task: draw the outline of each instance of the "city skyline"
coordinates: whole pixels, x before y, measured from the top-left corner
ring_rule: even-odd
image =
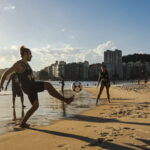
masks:
[[[90,64],[95,63],[101,63],[104,59],[104,50],[113,50],[118,49],[122,50],[122,56],[135,53],[150,53],[149,39],[150,33],[149,27],[150,23],[149,16],[150,12],[149,7],[150,2],[147,0],[142,1],[138,0],[129,1],[131,0],[122,1],[118,0],[76,0],[77,1],[69,0],[39,0],[38,2],[35,0],[0,0],[0,20],[1,18],[0,26],[1,30],[0,37],[0,58],[1,68],[5,68],[9,67],[20,58],[19,51],[19,46],[24,45],[30,48],[33,54],[33,59],[30,64],[34,68],[32,69],[37,71],[57,61],[76,62],[87,60]]]

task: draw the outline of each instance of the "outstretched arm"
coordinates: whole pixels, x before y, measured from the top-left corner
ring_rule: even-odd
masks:
[[[11,75],[6,85],[5,90],[7,90],[7,88],[12,78],[12,75]]]
[[[13,72],[16,72],[18,69],[18,63],[15,63],[14,65],[5,72],[3,74],[1,78],[0,88],[0,92],[2,88],[3,90],[3,85],[5,80],[7,76]]]

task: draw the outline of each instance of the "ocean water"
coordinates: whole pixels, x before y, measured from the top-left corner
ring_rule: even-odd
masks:
[[[47,91],[42,92],[38,93],[39,100],[39,104],[40,104],[39,108],[28,121],[29,124],[36,125],[40,125],[45,126],[43,125],[48,125],[53,122],[51,121],[57,120],[77,114],[78,114],[83,111],[95,107],[95,100],[89,97],[92,96],[87,92],[83,90],[81,92],[77,93],[73,92],[71,88],[72,82],[68,81],[69,82],[65,82],[65,97],[69,97],[73,95],[75,95],[75,100],[69,105],[65,105],[66,110],[66,114],[64,117],[62,107],[62,102],[49,95]],[[11,84],[10,84],[7,91],[1,91],[0,94],[0,134],[2,134],[8,132],[13,131],[15,126],[19,124],[22,118],[31,106],[27,96],[24,93],[24,105],[27,106],[23,109],[22,110],[20,97],[16,97],[15,108],[16,109],[12,108],[12,97]],[[60,88],[61,86],[58,81],[52,81],[51,84],[56,88],[59,93],[61,93]],[[82,82],[82,85],[85,87],[95,86],[96,82]]]
[[[43,125],[48,125],[53,122],[51,121],[58,120],[59,120],[63,118],[72,116],[81,112],[92,108],[95,107],[95,99],[90,98],[91,94],[83,90],[81,92],[77,93],[73,92],[71,88],[71,86],[73,82],[71,81],[66,81],[65,84],[65,96],[68,97],[75,95],[75,100],[69,105],[65,105],[66,111],[66,116],[63,115],[62,104],[62,102],[56,99],[49,95],[47,91],[42,92],[38,94],[39,100],[39,104],[40,104],[39,108],[28,121],[29,124],[36,125],[40,125],[45,126]],[[13,131],[15,126],[19,124],[22,118],[29,109],[31,106],[27,96],[24,93],[24,105],[27,106],[23,109],[22,110],[20,98],[18,97],[16,98],[15,109],[12,108],[12,99],[11,82],[8,87],[8,91],[1,91],[0,94],[0,134],[2,134],[8,132]],[[83,87],[96,87],[97,83],[97,81],[86,81],[82,82],[81,80]],[[117,82],[115,85],[111,84],[113,86],[130,86],[134,84],[134,82],[124,81],[122,82]],[[61,93],[60,89],[61,85],[60,85],[59,81],[50,81],[52,85],[56,88],[59,93]]]

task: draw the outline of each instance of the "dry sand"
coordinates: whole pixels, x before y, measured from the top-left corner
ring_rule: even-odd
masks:
[[[105,89],[103,92],[101,99],[101,103],[95,108],[91,110],[86,111],[80,114],[70,118],[64,120],[56,121],[52,125],[42,127],[38,126],[33,126],[29,129],[22,130],[16,126],[15,132],[8,133],[0,136],[0,150],[83,150],[81,149],[90,150],[110,149],[113,150],[133,150],[137,149],[148,150],[150,149],[150,84],[145,86],[141,85],[135,85],[131,87],[110,87],[111,101],[110,105],[107,101]],[[85,90],[94,94],[95,99],[98,91],[97,88],[85,88]]]

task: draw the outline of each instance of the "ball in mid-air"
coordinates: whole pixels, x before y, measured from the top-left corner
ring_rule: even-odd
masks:
[[[81,91],[83,87],[82,86],[81,82],[75,81],[77,82],[73,82],[72,85],[72,90],[77,93]]]

